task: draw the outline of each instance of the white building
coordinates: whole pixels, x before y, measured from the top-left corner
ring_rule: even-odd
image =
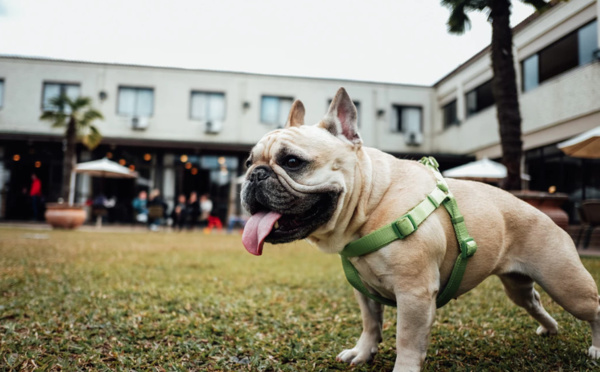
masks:
[[[179,193],[209,192],[219,209],[215,212],[224,218],[230,209],[230,186],[235,177],[243,172],[243,163],[251,146],[268,131],[283,124],[293,99],[302,99],[307,109],[307,123],[317,122],[326,111],[329,103],[338,88],[344,85],[358,107],[360,132],[366,144],[402,157],[436,156],[444,168],[460,164],[476,157],[499,158],[500,152],[496,115],[489,82],[492,76],[489,52],[486,48],[433,86],[424,86],[263,75],[240,73],[56,60],[0,55],[0,185],[4,185],[0,217],[19,218],[23,188],[29,188],[29,176],[33,171],[41,176],[45,198],[51,202],[59,196],[62,153],[62,131],[38,119],[50,98],[61,93],[91,97],[106,119],[98,124],[104,138],[101,146],[91,153],[80,147],[79,161],[108,156],[136,169],[142,176],[142,185],[129,181],[104,181],[79,177],[77,198],[84,200],[100,192],[118,196],[122,208],[113,216],[117,221],[131,218],[130,201],[140,187],[159,187],[169,202]],[[563,157],[555,147],[555,143],[600,124],[600,68],[597,18],[600,8],[597,0],[573,0],[554,7],[543,14],[530,17],[514,29],[514,52],[521,95],[520,99],[526,160],[532,188],[546,189],[550,184],[565,192],[575,192],[584,186],[600,188],[600,168],[597,162],[583,163],[579,160]]]

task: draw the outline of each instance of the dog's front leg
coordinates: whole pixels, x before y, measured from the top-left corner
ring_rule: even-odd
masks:
[[[383,310],[384,306],[370,299],[358,291],[354,290],[355,295],[360,307],[363,324],[363,329],[360,337],[355,347],[351,349],[346,349],[339,354],[336,359],[354,365],[363,363],[370,360],[377,351],[378,345],[382,340]]]
[[[394,372],[405,372],[412,371],[417,372],[421,370],[426,354],[429,342],[430,331],[434,320],[436,307],[435,302],[435,298],[429,294],[421,291],[415,291],[397,295],[397,335],[396,339],[397,355],[394,368]]]

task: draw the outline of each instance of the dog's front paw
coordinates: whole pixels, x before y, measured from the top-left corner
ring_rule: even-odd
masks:
[[[600,348],[593,346],[591,346],[588,351],[588,354],[591,358],[596,359],[600,359]]]
[[[347,349],[341,352],[336,358],[337,361],[348,363],[352,365],[356,365],[364,363],[370,361],[377,352],[377,347],[367,348],[359,348],[358,346],[351,349]]]
[[[536,332],[537,335],[546,336],[556,335],[558,332],[558,326],[548,329],[543,326],[540,325],[537,329]]]

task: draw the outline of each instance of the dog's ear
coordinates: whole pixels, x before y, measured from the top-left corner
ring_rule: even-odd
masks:
[[[356,145],[362,144],[362,140],[357,130],[357,109],[344,88],[340,88],[332,101],[328,112],[323,119],[318,125],[319,126],[327,130],[335,136],[344,138]]]
[[[305,109],[304,106],[300,100],[295,100],[291,107],[289,115],[286,123],[285,128],[296,127],[300,126],[304,124]]]

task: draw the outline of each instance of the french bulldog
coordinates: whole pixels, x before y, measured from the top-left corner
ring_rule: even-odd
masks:
[[[398,159],[376,149],[364,146],[357,130],[357,111],[346,91],[340,88],[323,119],[314,125],[304,125],[305,108],[300,101],[294,101],[285,127],[266,134],[251,150],[241,194],[243,206],[252,214],[243,232],[242,241],[249,253],[261,255],[264,241],[275,244],[307,239],[325,253],[339,253],[349,243],[394,221],[421,202],[436,185],[436,179],[432,171],[418,162]],[[588,353],[593,358],[600,358],[600,302],[595,281],[582,264],[570,236],[542,212],[501,189],[474,181],[447,179],[447,183],[457,202],[470,234],[478,244],[478,251],[468,261],[467,268],[455,298],[469,291],[491,275],[499,276],[509,298],[539,322],[538,334],[557,334],[558,324],[544,309],[533,283],[538,283],[558,304],[577,318],[591,323],[593,338]],[[397,327],[395,371],[418,371],[423,367],[436,308],[436,295],[446,285],[460,250],[449,215],[444,208],[437,208],[414,233],[375,252],[350,259],[368,290],[397,302]],[[382,338],[383,306],[355,290],[362,316],[363,330],[355,346],[340,353],[336,359],[355,365],[369,361],[374,355]]]

